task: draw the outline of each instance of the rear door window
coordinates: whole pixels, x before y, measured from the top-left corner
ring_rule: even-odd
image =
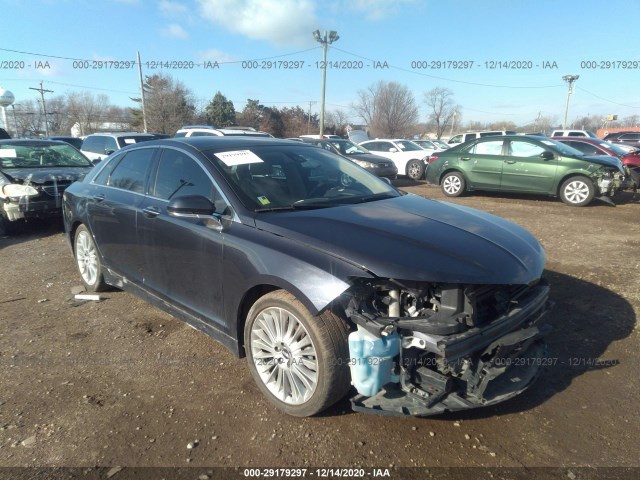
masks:
[[[149,170],[155,150],[151,148],[133,150],[127,153],[114,169],[109,178],[108,185],[114,187],[138,193],[144,193]]]

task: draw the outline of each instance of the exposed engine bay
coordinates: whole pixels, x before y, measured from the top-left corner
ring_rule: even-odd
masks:
[[[590,177],[593,179],[597,187],[599,196],[612,197],[622,189],[628,187],[624,173],[616,169],[601,168]]]
[[[344,313],[358,328],[349,335],[350,366],[353,384],[358,392],[351,400],[354,410],[380,414],[423,416],[496,404],[519,394],[533,383],[544,364],[545,344],[543,338],[550,328],[537,325],[549,308],[549,286],[543,278],[529,285],[464,285],[406,282],[391,280],[362,280],[343,294]]]

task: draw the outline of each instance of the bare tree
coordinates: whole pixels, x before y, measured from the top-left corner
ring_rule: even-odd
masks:
[[[33,100],[21,101],[18,107],[14,106],[13,114],[17,136],[34,136],[39,134],[41,130],[41,125],[42,117],[40,108],[38,102]]]
[[[429,109],[429,119],[436,131],[437,138],[440,139],[453,120],[454,116],[460,121],[460,109],[459,105],[455,104],[452,91],[446,88],[437,87],[424,94],[426,103]]]
[[[157,74],[146,77],[144,86],[145,92],[145,111],[147,118],[147,129],[152,132],[172,134],[183,125],[192,121],[195,111],[195,107],[191,91],[186,88],[182,82],[173,80],[171,76],[163,74]],[[132,109],[133,120],[132,126],[140,128],[142,121],[139,109]]]
[[[338,109],[327,113],[325,130],[331,133],[345,137],[347,136],[347,127],[350,123],[348,114],[343,110]]]
[[[72,92],[67,94],[68,121],[73,125],[77,123],[79,127],[81,135],[85,135],[96,132],[101,129],[102,125],[106,120],[106,113],[109,107],[109,101],[107,96],[103,94],[95,96],[91,93],[86,91],[80,92]]]
[[[396,82],[380,81],[366,89],[358,91],[358,101],[352,106],[368,125],[372,135],[387,137],[401,137],[409,135],[415,130],[419,115],[414,96],[408,88]]]

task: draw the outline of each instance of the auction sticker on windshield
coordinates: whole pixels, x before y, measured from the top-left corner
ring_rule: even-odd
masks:
[[[232,151],[215,153],[215,156],[225,163],[228,167],[239,165],[255,163],[263,163],[263,161],[256,155],[252,152],[248,150],[240,150],[238,151]]]

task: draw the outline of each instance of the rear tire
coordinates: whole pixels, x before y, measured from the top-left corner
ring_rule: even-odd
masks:
[[[287,414],[301,417],[315,415],[341,399],[350,387],[350,372],[348,364],[348,330],[346,322],[328,310],[314,317],[292,294],[283,290],[278,290],[267,294],[257,300],[248,313],[244,334],[245,348],[250,371],[257,385],[270,402]]]
[[[423,178],[424,174],[424,166],[422,161],[418,160],[410,160],[406,167],[406,172],[407,176],[413,180],[419,180]]]
[[[578,207],[585,206],[591,202],[595,193],[595,189],[593,183],[589,178],[582,176],[576,176],[568,179],[563,183],[560,189],[560,196],[563,202],[568,205]]]
[[[466,184],[464,177],[458,172],[453,171],[448,173],[442,178],[441,185],[442,192],[449,197],[459,197],[465,192]]]

